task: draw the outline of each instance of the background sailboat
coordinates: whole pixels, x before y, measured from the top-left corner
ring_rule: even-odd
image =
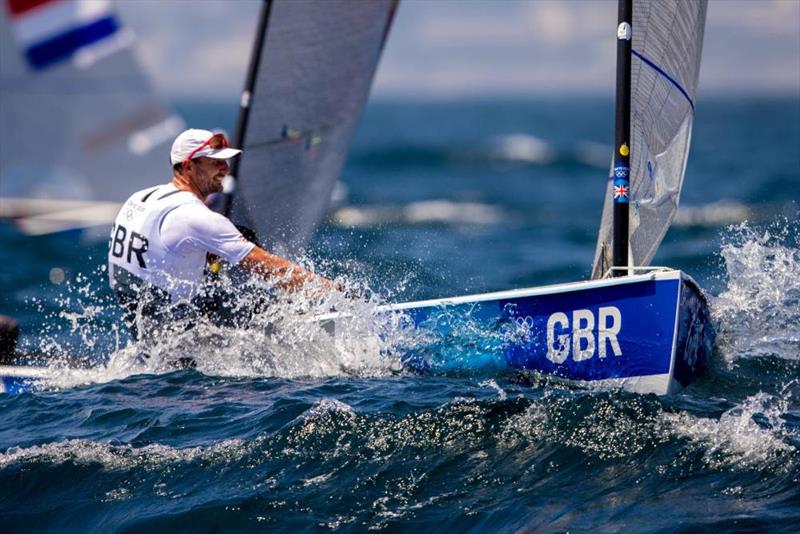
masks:
[[[109,1],[99,0],[4,0],[0,15],[0,90],[3,96],[0,111],[0,218],[12,219],[24,233],[35,235],[95,227],[104,239],[120,203],[132,191],[163,179],[169,145],[184,123],[154,93],[132,53],[133,35],[120,21]]]

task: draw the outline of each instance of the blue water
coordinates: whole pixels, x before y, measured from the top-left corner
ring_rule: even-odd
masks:
[[[800,101],[796,98],[709,98],[699,100],[681,213],[653,262],[687,270],[709,293],[719,335],[710,372],[678,395],[663,397],[576,389],[504,375],[412,376],[392,365],[392,329],[380,331],[384,345],[331,344],[302,321],[302,302],[283,302],[269,318],[277,332],[200,328],[190,337],[176,338],[167,352],[195,357],[198,369],[173,371],[153,363],[143,369],[128,348],[103,278],[104,246],[62,236],[34,239],[20,236],[11,225],[0,226],[0,311],[20,320],[25,350],[46,354],[52,362],[103,361],[102,367],[69,373],[42,392],[0,396],[0,531],[136,531],[437,529],[581,531],[798,530],[800,523],[800,211]],[[374,102],[367,108],[344,173],[349,209],[321,228],[307,257],[320,271],[372,289],[377,300],[397,302],[584,279],[589,273],[608,170],[613,104],[603,99],[554,99],[546,101]],[[207,102],[177,102],[190,125],[232,129],[236,105]],[[362,327],[369,329],[369,305],[364,304]]]

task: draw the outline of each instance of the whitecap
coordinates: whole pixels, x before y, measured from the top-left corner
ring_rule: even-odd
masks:
[[[751,216],[751,211],[749,207],[739,202],[726,200],[722,200],[711,203],[697,206],[680,206],[671,224],[677,227],[717,227],[727,225],[740,223]]]
[[[245,455],[258,441],[247,442],[239,439],[225,440],[206,447],[199,447],[178,448],[162,444],[153,444],[137,447],[127,444],[118,445],[81,439],[72,439],[63,441],[27,447],[12,447],[0,454],[0,470],[17,464],[40,463],[59,465],[67,463],[82,465],[99,465],[108,470],[127,470],[133,468],[142,468],[155,471],[166,465],[190,462],[196,460],[216,462],[224,462],[234,460]]]
[[[355,411],[352,406],[340,400],[332,398],[326,398],[318,401],[304,413],[304,419],[312,419],[327,415],[331,413],[337,413],[345,415],[351,418],[355,416]]]
[[[662,413],[661,418],[662,430],[674,436],[686,439],[692,444],[702,448],[704,461],[709,467],[718,469],[763,468],[789,468],[785,460],[797,455],[799,451],[790,441],[800,438],[797,431],[786,426],[784,417],[788,409],[788,398],[761,392],[747,398],[741,403],[724,412],[719,419],[694,416],[688,413]]]
[[[518,133],[494,137],[490,142],[490,157],[497,160],[518,163],[525,163],[546,164],[555,160],[557,152],[552,145],[543,139],[529,134]]]
[[[507,399],[507,394],[503,388],[493,379],[490,379],[479,383],[479,386],[490,388],[495,390],[498,395],[498,399],[502,401]]]

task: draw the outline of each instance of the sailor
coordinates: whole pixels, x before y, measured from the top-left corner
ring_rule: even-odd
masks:
[[[229,171],[227,160],[240,154],[241,150],[230,147],[222,134],[200,129],[189,129],[177,136],[171,148],[170,159],[173,166],[172,182],[136,192],[123,204],[111,232],[108,255],[110,284],[126,313],[125,319],[133,337],[137,337],[136,319],[143,316],[154,318],[159,322],[176,320],[194,313],[193,301],[203,280],[208,255],[214,255],[269,280],[275,280],[277,287],[296,291],[311,282],[314,287],[325,289],[336,287],[333,282],[281,257],[271,254],[245,238],[229,219],[209,209],[204,202],[209,195],[222,191],[222,181]]]

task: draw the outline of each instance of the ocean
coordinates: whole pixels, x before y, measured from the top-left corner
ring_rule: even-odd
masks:
[[[652,264],[683,268],[707,291],[718,335],[709,372],[678,394],[666,397],[576,388],[504,374],[462,372],[416,375],[398,369],[391,350],[396,330],[382,330],[378,346],[332,345],[303,320],[311,305],[299,298],[274,303],[263,324],[240,329],[201,325],[189,336],[178,336],[144,364],[128,341],[105,281],[105,242],[82,242],[75,235],[25,238],[10,224],[0,224],[0,312],[19,319],[23,349],[55,363],[93,363],[36,392],[0,396],[0,531],[9,532],[54,531],[182,532],[282,530],[593,531],[800,531],[800,98],[794,97],[700,96],[680,212]],[[563,97],[539,100],[377,101],[368,104],[342,178],[346,190],[302,261],[371,295],[369,303],[351,308],[370,329],[370,305],[584,280],[589,275],[606,184],[613,136],[613,103],[609,98]],[[192,126],[233,130],[236,103],[180,101],[174,105]],[[175,355],[195,358],[197,368],[174,371],[162,363]],[[481,338],[457,340],[480,351]]]

